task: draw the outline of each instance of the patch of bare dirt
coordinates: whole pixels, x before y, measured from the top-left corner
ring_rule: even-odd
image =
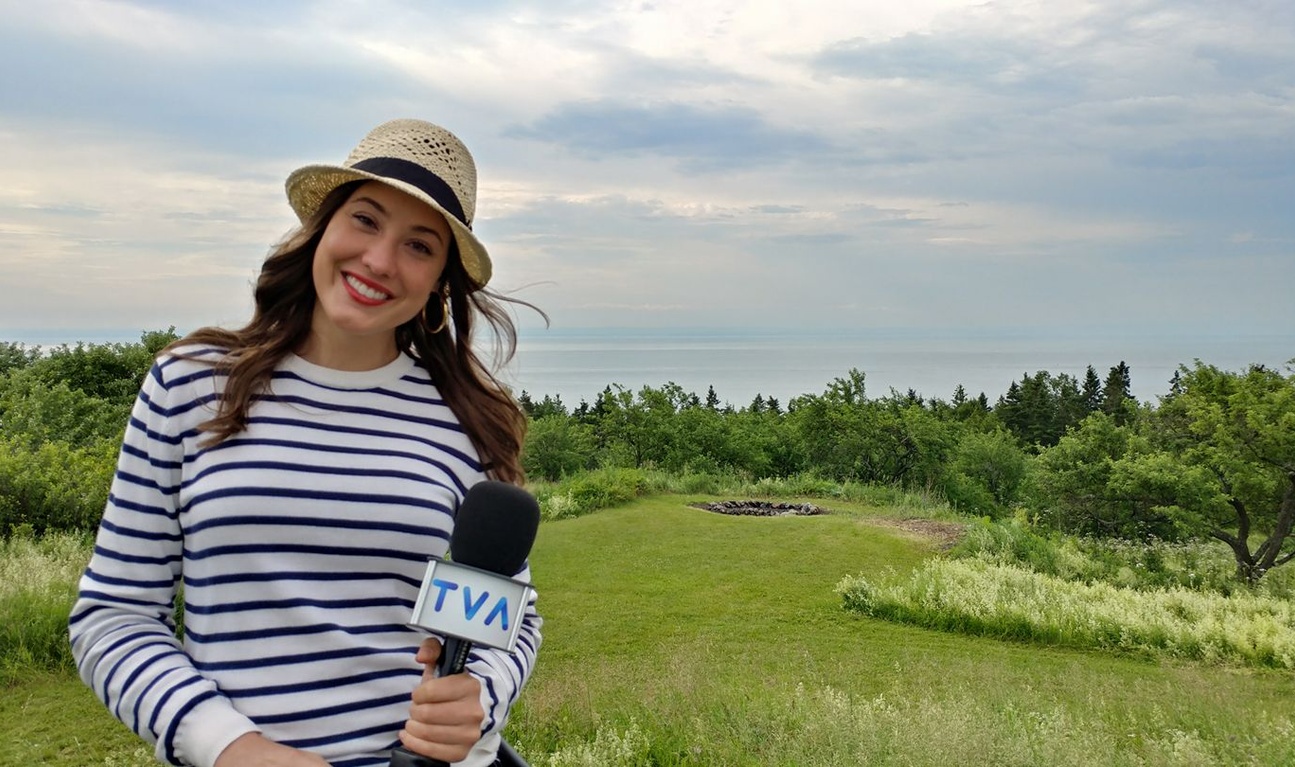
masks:
[[[869,522],[880,525],[898,528],[925,538],[933,540],[941,551],[948,550],[958,543],[965,534],[965,525],[956,523],[919,518],[898,519],[872,518]]]

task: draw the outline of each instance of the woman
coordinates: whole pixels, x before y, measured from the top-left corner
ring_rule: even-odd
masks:
[[[425,122],[399,119],[372,130],[342,166],[312,165],[290,174],[286,193],[303,226],[268,255],[255,288],[255,316],[242,330],[199,329],[163,353],[144,383],[128,426],[97,543],[70,618],[71,647],[82,676],[118,718],[155,746],[159,760],[198,767],[265,765],[384,765],[397,744],[436,760],[490,765],[510,706],[530,673],[540,641],[538,616],[529,604],[516,654],[474,649],[465,673],[432,678],[441,645],[406,628],[428,557],[445,555],[455,512],[468,487],[488,477],[520,484],[524,415],[471,349],[473,321],[482,315],[512,353],[516,333],[498,298],[483,290],[492,273],[487,251],[471,231],[477,172],[467,148],[447,130]],[[184,585],[184,641],[175,638],[172,604],[180,584]]]

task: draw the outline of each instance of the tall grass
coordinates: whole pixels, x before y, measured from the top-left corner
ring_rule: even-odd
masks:
[[[91,545],[87,536],[81,534],[55,533],[36,538],[21,530],[16,534],[0,541],[0,684],[8,683],[33,669],[70,670],[74,669],[68,641],[67,619],[76,594],[78,579],[89,558]]]
[[[1014,565],[997,565],[978,561],[934,559],[917,569],[911,576],[888,582],[848,575],[837,587],[847,608],[870,616],[962,633],[1133,653],[1151,656],[1295,669],[1295,602],[1263,596],[1236,594],[1228,597],[1181,588],[1171,588],[1148,591],[1125,588],[1102,582],[1088,583],[1065,580]]]
[[[1147,590],[1178,588],[1212,592],[1221,595],[1257,595],[1286,600],[1295,599],[1295,566],[1271,569],[1257,585],[1251,586],[1237,577],[1235,561],[1229,548],[1216,541],[1173,543],[1157,540],[1134,542],[1115,539],[1078,538],[1041,532],[1019,519],[996,522],[983,519],[969,524],[961,541],[949,552],[952,557],[974,559],[992,564],[1019,565],[1043,574],[1090,583],[1103,582],[1132,589]]]
[[[973,764],[1000,767],[1091,767],[1234,767],[1238,765],[1285,765],[1295,763],[1295,720],[1284,714],[1267,715],[1253,725],[1263,736],[1220,740],[1206,727],[1183,727],[1154,714],[1144,722],[1100,723],[1063,704],[1039,706],[1006,700],[987,707],[976,689],[956,689],[947,695],[934,695],[900,687],[864,697],[832,686],[812,687],[800,684],[776,699],[712,699],[692,701],[699,707],[683,731],[659,731],[635,718],[601,724],[592,736],[528,758],[533,767],[635,767],[680,766],[841,767],[847,765],[926,767]]]

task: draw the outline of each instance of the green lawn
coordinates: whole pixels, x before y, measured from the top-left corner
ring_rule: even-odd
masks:
[[[931,543],[873,520],[887,511],[817,500],[838,513],[815,517],[731,517],[687,507],[694,497],[662,496],[585,517],[542,524],[532,560],[545,624],[541,660],[509,727],[509,740],[538,767],[586,765],[939,765],[1295,765],[1295,677],[1283,672],[1168,664],[938,633],[859,617],[845,611],[833,589],[845,574],[908,570],[935,552]],[[0,696],[0,721],[9,737],[0,740],[0,765],[146,764],[145,753],[74,678],[44,674],[31,676]]]

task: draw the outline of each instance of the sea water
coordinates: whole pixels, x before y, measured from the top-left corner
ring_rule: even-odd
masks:
[[[1132,394],[1141,401],[1153,402],[1168,391],[1170,379],[1180,364],[1191,365],[1195,359],[1229,370],[1242,370],[1255,362],[1281,370],[1295,355],[1295,332],[1239,335],[1056,332],[1044,330],[876,329],[782,331],[693,328],[689,329],[522,328],[516,358],[501,370],[501,379],[517,392],[524,390],[537,401],[546,395],[558,396],[570,408],[584,400],[591,404],[606,386],[617,385],[633,390],[672,382],[704,399],[712,386],[721,401],[743,408],[758,395],[777,398],[784,406],[793,396],[822,393],[831,381],[854,368],[865,372],[867,396],[877,398],[912,389],[925,398],[949,399],[960,383],[970,398],[984,392],[992,404],[1015,381],[1041,370],[1054,374],[1067,373],[1081,380],[1090,364],[1104,380],[1110,368],[1123,361],[1131,368]],[[0,331],[0,340],[48,347],[66,343],[138,342],[140,331],[100,330]]]
[[[984,392],[992,404],[1013,382],[1038,371],[1069,374],[1082,381],[1090,364],[1104,381],[1110,368],[1123,361],[1131,368],[1132,394],[1139,400],[1153,402],[1168,391],[1170,379],[1181,364],[1191,365],[1195,359],[1229,370],[1243,370],[1253,362],[1280,369],[1295,356],[1295,333],[1243,337],[1159,336],[1072,336],[1020,333],[919,330],[854,331],[849,333],[706,330],[565,330],[523,331],[515,360],[504,370],[504,381],[538,400],[545,395],[557,395],[571,408],[583,399],[591,404],[605,386],[616,384],[633,390],[672,382],[704,399],[710,386],[722,401],[742,407],[758,396],[777,398],[784,406],[792,396],[822,393],[834,378],[845,376],[853,367],[865,373],[867,397],[877,398],[912,389],[927,398],[950,399],[959,384],[970,398]]]

